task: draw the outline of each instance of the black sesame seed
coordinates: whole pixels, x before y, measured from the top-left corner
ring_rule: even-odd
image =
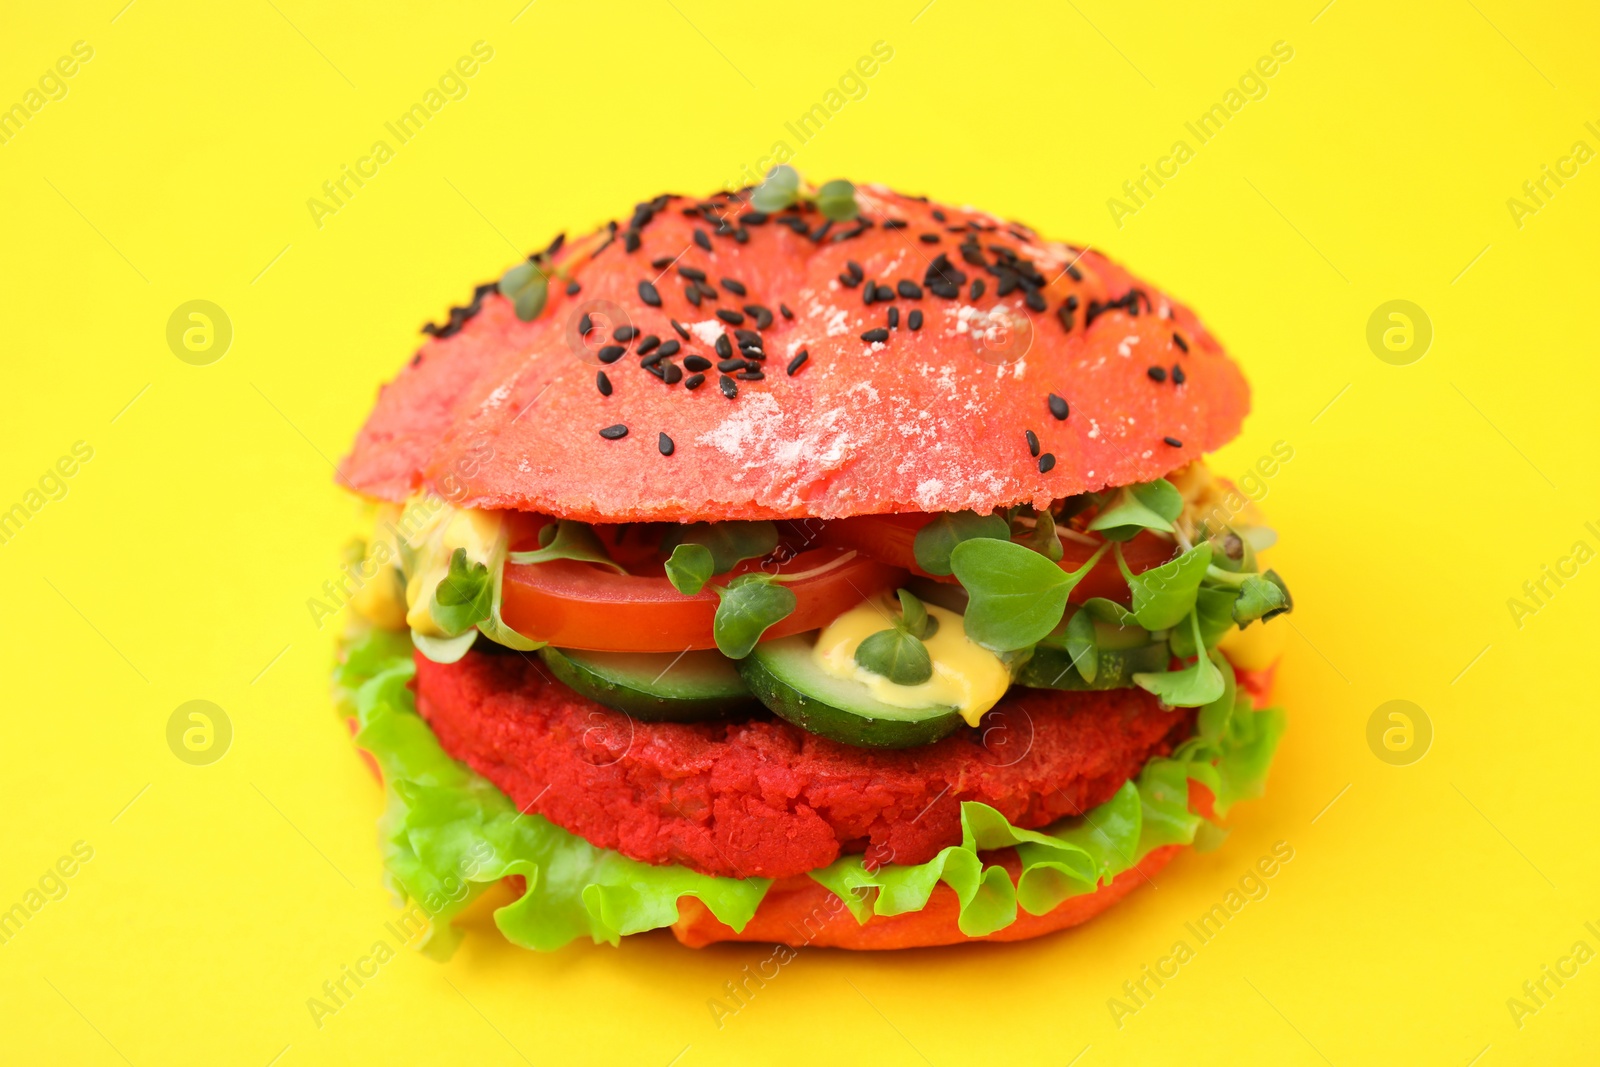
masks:
[[[906,221],[897,219],[887,219],[882,224],[883,228],[887,230],[898,230],[906,228],[908,224]]]
[[[913,309],[908,316],[908,326],[911,331],[919,331],[923,324],[923,312],[919,309]]]
[[[1147,375],[1152,381],[1159,382],[1165,382],[1167,377],[1167,373],[1164,367],[1158,366],[1152,366],[1147,369]]]
[[[868,280],[863,287],[863,306],[871,306],[877,299],[877,291],[875,282]]]
[[[608,440],[615,440],[626,436],[628,432],[628,427],[624,424],[616,424],[601,429],[599,432],[600,436]]]
[[[629,325],[624,325],[616,328],[613,332],[613,339],[618,342],[626,343],[634,339],[639,333],[636,327]]]
[[[892,307],[888,310],[887,317],[887,324],[890,329],[895,329],[899,327],[899,308]]]
[[[934,209],[931,213],[932,216],[936,221],[943,222],[947,221],[946,216],[942,210]]]
[[[864,276],[864,271],[860,264],[853,260],[847,260],[847,273],[854,278],[857,284]]]
[[[697,373],[689,376],[684,382],[684,388],[691,391],[698,388],[704,382],[705,378],[704,374]]]
[[[663,375],[663,380],[669,385],[677,384],[683,377],[683,371],[677,364],[669,362],[662,363]]]
[[[665,365],[658,363],[654,357],[649,357],[641,364],[642,368],[652,375],[663,381],[666,379]]]
[[[724,396],[730,399],[737,397],[738,387],[736,381],[724,374],[719,377],[719,386]]]
[[[740,325],[745,321],[743,316],[740,312],[730,309],[718,309],[715,313],[716,317],[729,324],[734,325]]]
[[[974,278],[969,287],[969,300],[975,301],[982,297],[985,291],[986,287],[985,281],[980,278]]]
[[[608,364],[613,363],[619,359],[625,353],[626,349],[620,345],[609,345],[601,347],[598,351],[597,355],[601,362]]]
[[[673,257],[657,257],[650,262],[653,269],[661,270],[671,265],[673,261]]]
[[[1056,460],[1054,455],[1050,453],[1044,453],[1038,457],[1038,469],[1041,474],[1049,472],[1055,465]]]
[[[1058,420],[1064,420],[1068,418],[1069,412],[1069,406],[1065,399],[1051,392],[1048,397],[1048,407],[1052,416]]]
[[[837,278],[841,285],[847,288],[852,288],[860,283],[860,279],[849,274],[845,273],[840,273]]]
[[[1029,289],[1026,293],[1024,299],[1025,306],[1031,310],[1037,312],[1043,312],[1046,308],[1046,301],[1042,294],[1036,289]]]
[[[743,297],[748,294],[745,286],[736,280],[729,278],[722,278],[720,282],[724,289],[735,295]]]
[[[1070,311],[1076,311],[1079,306],[1079,297],[1075,294],[1071,294],[1066,299],[1064,306]]]
[[[601,395],[606,396],[612,395],[613,389],[612,385],[608,377],[604,371],[597,372],[596,381],[597,388]]]
[[[695,282],[694,286],[701,296],[714,301],[719,300],[719,295],[715,289],[703,282]]]
[[[1186,375],[1181,365],[1176,363],[1172,365],[1171,374],[1172,381],[1177,385],[1183,385],[1186,381]]]
[[[916,283],[908,279],[903,279],[896,283],[896,289],[900,297],[908,299],[922,299],[923,291]]]
[[[659,293],[650,281],[639,281],[637,288],[640,298],[648,305],[654,307],[660,307],[662,302]]]
[[[798,371],[807,361],[809,357],[808,349],[801,349],[789,363],[786,368],[786,373],[790,376],[795,375]]]
[[[1163,442],[1167,445],[1174,448],[1179,448],[1183,447],[1183,443],[1181,440],[1171,436],[1163,436]]]
[[[946,299],[958,299],[961,293],[958,286],[950,282],[939,280],[927,281],[927,288],[937,296]]]
[[[780,302],[779,309],[782,316],[787,320],[791,320],[794,318],[794,314],[791,309],[789,309],[785,303]]]
[[[699,372],[709,369],[712,365],[711,361],[700,355],[689,355],[682,361],[685,368],[692,372]]]
[[[704,282],[706,279],[706,274],[697,268],[687,265],[680,264],[677,268],[677,272],[682,276],[697,282]]]
[[[671,456],[675,449],[674,441],[664,432],[658,433],[658,449],[663,456]]]
[[[685,297],[690,302],[692,306],[699,307],[702,300],[698,287],[692,283],[687,283],[684,288]]]
[[[870,343],[875,343],[886,342],[889,337],[889,333],[887,329],[883,328],[876,328],[863,332],[860,336],[861,340]]]
[[[684,326],[674,319],[668,321],[676,333],[685,340],[689,340],[690,336],[688,331]]]
[[[758,329],[768,329],[772,325],[773,319],[771,311],[761,304],[744,305],[744,311],[755,318]]]
[[[827,236],[833,225],[833,221],[829,220],[824,222],[815,230],[810,233],[810,239],[815,243],[819,243]]]
[[[741,215],[741,221],[746,224],[751,225],[761,225],[766,223],[769,218],[768,214],[756,211],[751,211]]]
[[[642,356],[648,354],[660,345],[660,338],[653,334],[644,336],[636,347],[636,353]]]
[[[724,358],[730,358],[732,355],[732,346],[726,334],[723,334],[718,336],[714,344],[714,348],[718,356]]]
[[[663,358],[663,354],[659,351],[655,351],[645,356],[641,361],[640,366],[646,369],[651,369]]]
[[[747,345],[739,345],[739,352],[748,359],[758,361],[763,361],[768,357],[763,349],[757,346]]]
[[[592,331],[593,327],[591,318],[589,314],[585,313],[580,319],[578,323],[577,329],[580,336],[585,336]]]
[[[631,229],[624,232],[624,246],[626,251],[630,253],[636,251],[640,245],[640,238],[637,230]]]
[[[672,356],[679,352],[681,348],[681,343],[677,340],[669,340],[660,345],[658,357],[663,358]]]
[[[568,283],[565,290],[567,296],[577,295],[581,289],[580,283],[574,280]]]
[[[939,243],[941,239],[939,234],[935,233],[924,233],[919,235],[919,241],[930,244]]]
[[[741,346],[750,346],[761,347],[763,343],[761,336],[758,332],[746,329],[735,329],[733,332],[736,339]]]
[[[1038,457],[1040,453],[1040,444],[1036,434],[1031,429],[1025,431],[1025,436],[1031,456]]]
[[[695,228],[693,235],[694,243],[707,251],[711,251],[712,247],[709,236],[702,230]]]
[[[716,365],[719,372],[727,373],[734,372],[744,369],[746,366],[745,360],[741,358],[727,358],[719,361]]]
[[[1173,332],[1172,337],[1173,341],[1180,350],[1186,353],[1189,351],[1187,343],[1180,334]]]
[[[758,369],[749,369],[737,374],[737,378],[741,380],[754,381],[764,379],[764,373]]]
[[[1068,306],[1064,304],[1057,310],[1057,316],[1064,330],[1071,331],[1074,324],[1072,311]]]

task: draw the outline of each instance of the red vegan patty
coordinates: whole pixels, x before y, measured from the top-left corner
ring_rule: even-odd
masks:
[[[449,666],[416,657],[417,706],[447,752],[490,779],[523,810],[538,813],[594,844],[652,864],[680,864],[710,874],[782,878],[824,867],[844,853],[869,851],[877,863],[920,864],[961,839],[960,802],[973,799],[991,805],[1019,827],[1036,828],[1103,803],[1150,758],[1165,754],[1192,730],[1192,711],[1164,711],[1141,689],[1082,694],[1014,688],[975,730],[963,730],[933,745],[908,750],[870,750],[834,743],[759,712],[747,721],[694,724],[644,723],[603,707],[548,677],[533,659],[515,654],[475,651]]]

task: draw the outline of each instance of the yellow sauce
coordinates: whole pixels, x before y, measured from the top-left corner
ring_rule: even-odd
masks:
[[[956,708],[969,725],[976,726],[981,716],[999,701],[1011,684],[1011,672],[997,656],[967,638],[961,615],[931,604],[925,605],[929,615],[939,621],[937,631],[924,642],[934,665],[931,679],[918,685],[899,685],[858,665],[853,657],[858,646],[866,637],[890,627],[899,614],[899,603],[882,597],[863,603],[835,619],[820,635],[812,655],[821,669],[832,677],[859,682],[867,687],[874,698],[888,705],[907,709],[939,706]]]
[[[407,607],[396,571],[391,565],[385,564],[379,566],[376,574],[359,587],[349,602],[351,609],[373,625],[383,629],[394,630],[404,629],[406,624]]]
[[[415,567],[406,585],[407,623],[413,631],[430,636],[444,636],[430,614],[434,591],[448,573],[450,560],[456,548],[464,548],[469,562],[486,562],[502,532],[499,517],[493,513],[444,505],[440,507],[408,541],[416,553]]]
[[[1256,622],[1243,629],[1231,629],[1219,642],[1218,647],[1238,669],[1250,671],[1264,670],[1272,666],[1280,657],[1286,640],[1286,627],[1273,621],[1265,623]]]

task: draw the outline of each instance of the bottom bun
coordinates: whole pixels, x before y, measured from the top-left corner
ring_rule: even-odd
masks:
[[[954,890],[942,883],[935,888],[925,907],[916,912],[892,916],[875,916],[864,924],[858,923],[836,895],[805,875],[774,882],[750,922],[739,932],[720,922],[694,897],[680,899],[680,918],[671,928],[678,941],[694,949],[723,940],[783,944],[793,947],[827,947],[861,950],[881,950],[938,946],[973,941],[1013,941],[1035,937],[1084,923],[1110,907],[1159,871],[1184,846],[1170,845],[1154,849],[1136,864],[1093,892],[1071,897],[1046,914],[1034,916],[1020,909],[1014,923],[991,934],[970,938],[958,928],[959,901]],[[1014,882],[1021,867],[1013,851],[984,854],[984,859],[1006,868]]]

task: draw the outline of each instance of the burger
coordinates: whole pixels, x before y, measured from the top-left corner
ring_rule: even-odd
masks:
[[[454,308],[379,397],[339,475],[366,502],[371,534],[350,547],[347,627],[335,676],[336,699],[387,790],[380,834],[388,884],[416,910],[427,952],[446,954],[461,936],[451,919],[496,884],[498,929],[514,944],[540,950],[667,928],[688,947],[729,940],[873,950],[1028,938],[1085,922],[1150,880],[1186,846],[1217,847],[1232,805],[1260,793],[1284,717],[1265,704],[1288,588],[1261,560],[1274,539],[1249,499],[1201,458],[1236,435],[1249,403],[1243,374],[1191,311],[1102,256],[982,212],[837,180],[814,187],[779,167],[759,187],[701,198],[663,194],[580,240],[557,239]]]

